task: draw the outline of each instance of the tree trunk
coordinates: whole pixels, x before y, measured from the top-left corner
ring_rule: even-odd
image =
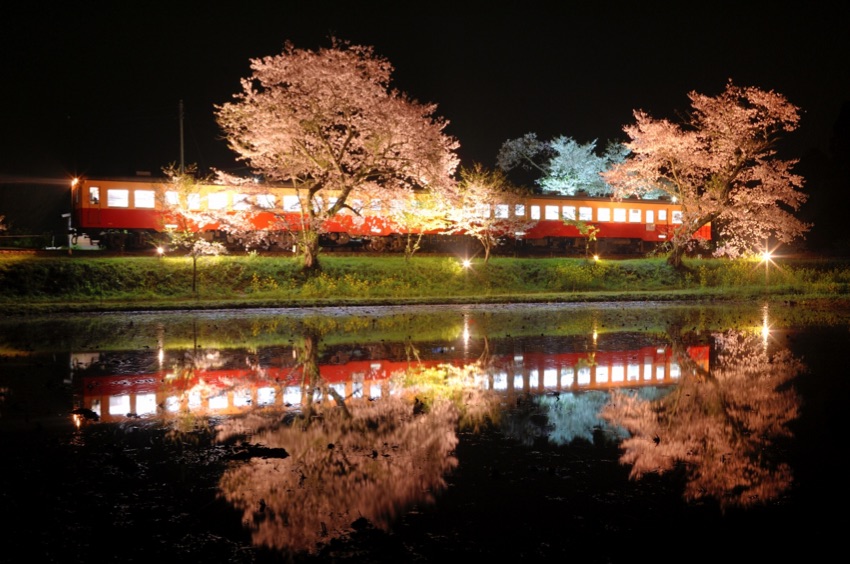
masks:
[[[317,272],[320,270],[319,257],[318,257],[320,249],[318,233],[312,232],[305,232],[302,237],[301,247],[303,262],[303,270],[307,272]]]
[[[670,254],[667,259],[667,263],[674,268],[678,270],[682,268],[683,264],[682,260],[684,252],[684,247],[680,245],[674,245]]]

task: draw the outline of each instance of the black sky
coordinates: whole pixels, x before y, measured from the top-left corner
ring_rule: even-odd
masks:
[[[286,40],[308,50],[327,45],[331,36],[372,47],[395,66],[394,86],[422,102],[437,103],[437,114],[450,121],[447,132],[459,139],[462,165],[478,162],[493,168],[501,143],[532,131],[545,139],[562,134],[583,142],[621,138],[635,108],[668,119],[689,108],[688,91],[719,95],[728,80],[781,93],[804,111],[800,129],[788,136],[786,149],[795,157],[812,150],[826,150],[843,103],[850,100],[850,11],[840,2],[737,3],[642,3],[564,2],[338,2],[322,1],[166,2],[129,0],[122,2],[66,2],[58,5],[35,3],[8,8],[0,41],[2,155],[0,173],[44,176],[69,175],[131,175],[138,171],[159,172],[163,166],[180,160],[179,103],[183,101],[184,162],[239,172],[242,166],[227,148],[214,121],[213,105],[227,102],[240,88],[239,79],[250,75],[249,59],[280,53]]]

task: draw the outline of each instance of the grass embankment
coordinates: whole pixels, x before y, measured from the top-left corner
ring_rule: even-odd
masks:
[[[687,271],[675,271],[660,258],[592,262],[584,259],[546,258],[493,258],[486,264],[478,260],[465,269],[456,258],[416,256],[407,262],[403,257],[346,257],[330,255],[321,256],[322,272],[312,277],[303,276],[299,259],[294,257],[228,256],[198,258],[196,273],[189,257],[124,257],[84,256],[0,255],[0,310],[7,314],[84,311],[160,309],[455,303],[617,301],[628,300],[734,300],[768,296],[772,299],[846,298],[850,289],[850,262],[842,260],[782,260],[769,265],[747,260],[697,259],[686,261]]]

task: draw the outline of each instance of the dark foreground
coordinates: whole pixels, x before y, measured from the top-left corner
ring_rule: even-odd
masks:
[[[226,464],[238,464],[251,455],[250,445],[212,445],[211,436],[199,431],[174,442],[165,432],[142,421],[119,425],[92,423],[79,430],[55,421],[22,421],[20,430],[2,432],[2,505],[4,516],[2,562],[223,562],[473,562],[489,561],[566,562],[578,558],[584,562],[676,562],[720,558],[738,561],[745,557],[786,560],[791,551],[805,550],[810,557],[831,553],[837,544],[835,520],[844,508],[829,508],[829,499],[814,499],[803,506],[787,505],[783,499],[773,500],[770,506],[722,515],[715,506],[687,506],[681,499],[682,484],[679,477],[649,478],[637,484],[628,480],[628,469],[618,463],[617,447],[592,445],[553,446],[545,441],[524,446],[492,429],[461,434],[456,453],[460,464],[448,478],[448,487],[431,506],[417,508],[401,518],[392,532],[379,531],[363,520],[354,520],[350,537],[331,541],[312,555],[286,555],[254,547],[240,521],[241,515],[217,498],[217,483]]]

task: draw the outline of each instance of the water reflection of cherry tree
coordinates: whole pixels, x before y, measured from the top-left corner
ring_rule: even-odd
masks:
[[[713,498],[724,508],[753,505],[776,498],[791,485],[792,475],[788,463],[768,454],[782,450],[768,448],[789,437],[788,423],[796,418],[798,411],[798,398],[788,382],[804,370],[804,365],[786,349],[769,352],[760,335],[731,330],[713,335],[718,355],[709,372],[688,362],[687,355],[679,355],[683,366],[681,383],[667,395],[650,401],[627,391],[613,391],[610,402],[600,411],[600,417],[612,424],[626,429],[631,436],[622,442],[621,463],[631,465],[631,477],[637,479],[649,473],[662,473],[682,467],[688,477],[684,497],[690,501]]]
[[[259,448],[257,455],[228,469],[220,481],[220,495],[243,513],[243,523],[250,529],[254,544],[288,552],[313,552],[322,544],[349,533],[359,526],[373,526],[388,531],[397,517],[415,505],[430,503],[445,486],[444,476],[458,463],[452,454],[457,442],[457,411],[448,401],[433,402],[427,410],[419,409],[399,394],[373,399],[361,397],[343,397],[323,380],[318,369],[320,337],[315,333],[307,334],[301,350],[301,366],[303,370],[302,403],[300,411],[283,413],[276,409],[254,410],[244,417],[227,419],[217,429],[219,441],[250,441]],[[275,452],[276,456],[262,456],[262,452]]]

